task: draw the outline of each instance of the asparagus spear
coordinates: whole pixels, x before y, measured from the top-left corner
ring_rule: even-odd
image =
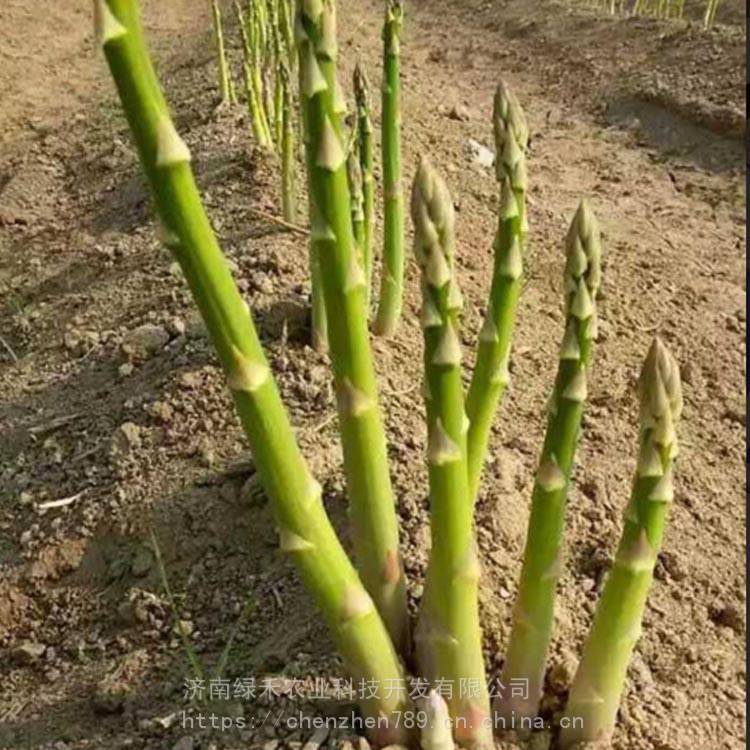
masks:
[[[555,593],[561,566],[561,548],[567,492],[586,395],[586,372],[589,367],[596,324],[595,300],[601,277],[601,243],[597,223],[587,203],[582,201],[573,219],[566,241],[567,260],[565,270],[566,325],[560,352],[560,361],[551,401],[546,433],[535,482],[520,584],[507,655],[500,682],[506,687],[495,708],[507,725],[510,720],[535,716],[542,693],[547,656],[553,624]],[[527,680],[523,697],[516,697],[507,687],[515,680]]]
[[[374,207],[373,139],[373,129],[370,115],[369,92],[369,87],[364,69],[361,65],[357,64],[354,71],[353,80],[357,120],[356,135],[362,180],[364,231],[362,250],[367,287],[368,307],[371,289],[374,260],[373,255]]]
[[[243,54],[243,69],[247,103],[252,129],[259,146],[268,149],[272,148],[272,140],[270,130],[261,101],[262,93],[259,89],[260,81],[254,72],[257,68],[258,53],[257,48],[257,41],[252,19],[250,23],[252,35],[248,35],[248,26],[239,2],[235,0],[234,5],[241,37]]]
[[[363,179],[356,140],[354,139],[347,158],[347,172],[351,201],[351,215],[353,235],[359,264],[364,270],[364,257],[363,253],[365,238],[364,203],[363,190]]]
[[[345,106],[336,79],[336,45],[335,7],[332,0],[298,0],[296,25],[299,59],[300,93],[306,139],[309,193],[313,212],[312,237],[320,265],[327,316],[353,533],[359,566],[365,585],[373,597],[397,647],[405,654],[409,648],[404,576],[398,545],[398,530],[387,460],[385,435],[381,418],[365,310],[365,278],[357,257],[352,228],[350,196],[347,181],[345,148],[342,139],[340,115]]]
[[[382,94],[382,148],[384,215],[384,238],[379,306],[373,330],[378,335],[389,337],[395,333],[401,312],[403,291],[404,259],[403,193],[401,179],[401,131],[400,92],[400,38],[403,19],[403,9],[401,0],[386,0],[386,10],[383,31],[384,66]]]
[[[528,132],[525,116],[514,94],[501,82],[497,87],[494,99],[493,120],[496,149],[496,175],[501,187],[498,228],[494,243],[494,270],[486,317],[479,338],[477,357],[466,400],[467,415],[470,422],[468,437],[468,460],[469,482],[472,498],[476,498],[486,453],[492,420],[499,402],[509,381],[508,361],[518,299],[522,285],[523,255],[525,240],[528,230],[526,219],[525,198],[527,183],[525,160]]]
[[[676,427],[682,410],[681,388],[678,364],[659,338],[653,341],[644,363],[639,382],[640,414],[640,447],[630,503],[625,513],[623,532],[612,569],[608,575],[570,692],[566,710],[567,726],[561,732],[561,748],[565,750],[581,742],[608,739],[612,733],[630,658],[640,634],[642,618],[673,492],[672,483],[673,461],[677,453]]]
[[[272,58],[268,68],[272,68],[274,85],[273,90],[274,138],[279,152],[281,152],[283,135],[283,125],[284,89],[280,68],[284,58],[284,46],[281,33],[278,8],[276,2],[271,2],[269,9],[269,18],[272,54]]]
[[[423,298],[422,318],[425,346],[425,396],[428,425],[428,466],[430,493],[432,546],[416,637],[418,662],[429,680],[445,679],[455,687],[447,701],[457,742],[465,747],[490,747],[492,737],[478,613],[479,566],[473,533],[473,505],[469,494],[466,458],[466,418],[464,407],[458,322],[461,297],[453,269],[454,239],[454,207],[444,182],[424,158],[413,183],[411,210],[415,231],[415,255],[421,269]],[[475,688],[472,695],[458,689],[468,684]]]
[[[215,42],[217,49],[221,103],[237,103],[236,95],[230,69],[227,60],[225,50],[223,34],[221,12],[218,0],[211,0],[213,26]]]
[[[296,62],[296,46],[294,40],[293,21],[292,23],[293,11],[290,0],[279,0],[278,6],[278,16],[281,36],[283,40],[289,68],[294,69]]]
[[[404,679],[404,673],[386,628],[337,538],[321,502],[321,491],[304,461],[261,346],[249,308],[240,295],[202,205],[190,165],[190,152],[174,127],[142,36],[136,0],[95,0],[95,15],[100,39],[153,194],[164,242],[178,260],[211,336],[251,447],[263,486],[269,496],[279,530],[280,548],[291,556],[315,602],[324,615],[351,674],[357,679],[373,679],[380,685]],[[372,735],[376,743],[403,742],[407,735],[394,717],[408,706],[402,695],[381,690],[377,696],[367,696],[362,703],[363,714],[375,720],[384,715],[386,719]]]
[[[297,216],[295,182],[295,129],[293,117],[293,95],[291,87],[291,77],[288,69],[284,61],[279,62],[279,78],[282,89],[282,127],[281,140],[282,208],[285,221],[295,223]]]
[[[323,286],[323,274],[319,255],[325,248],[325,242],[313,232],[310,237],[309,257],[311,286],[311,315],[312,345],[315,350],[322,353],[327,352],[329,347],[328,325]],[[320,79],[312,80],[302,79],[308,73],[303,71],[300,59],[301,46],[297,45],[297,54],[299,69],[300,110],[303,135],[301,139],[304,143],[308,176],[312,173],[317,157],[310,139],[304,135],[308,130],[306,106],[302,91],[304,87],[315,93],[315,89],[322,86],[329,91],[334,89],[334,82],[330,73],[330,65],[320,66],[314,58],[304,71],[311,71],[308,75],[318,75]],[[308,202],[309,225],[314,228],[323,220],[317,216],[318,209],[311,193]],[[313,3],[312,10],[316,11],[319,3]],[[311,182],[308,177],[308,187]]]

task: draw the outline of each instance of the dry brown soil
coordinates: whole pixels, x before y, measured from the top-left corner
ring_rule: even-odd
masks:
[[[273,524],[208,342],[179,275],[155,238],[148,194],[102,62],[94,50],[87,0],[56,3],[4,0],[0,5],[0,615],[0,748],[179,750],[254,747],[298,749],[310,734],[272,725],[216,733],[182,726],[183,678],[190,673],[148,533],[153,528],[184,627],[206,669],[214,669],[231,633],[235,637],[223,673],[227,678],[337,674],[332,646],[292,570],[276,553]],[[744,273],[744,34],[740,2],[724,2],[718,28],[707,34],[694,25],[603,17],[581,4],[519,0],[416,0],[408,5],[403,50],[405,179],[409,181],[420,153],[428,153],[446,174],[458,206],[459,274],[466,297],[465,342],[471,354],[487,293],[497,189],[491,172],[473,157],[468,139],[491,146],[489,115],[493,86],[501,76],[515,88],[531,124],[530,250],[512,362],[513,385],[498,416],[478,512],[478,535],[484,570],[481,598],[488,668],[497,676],[507,639],[534,470],[561,329],[562,237],[580,196],[589,196],[604,228],[606,260],[601,329],[566,531],[567,561],[561,585],[545,717],[559,709],[618,536],[633,467],[636,432],[635,377],[650,339],[658,331],[681,361],[686,397],[675,502],[614,739],[616,750],[737,750],[744,747],[745,524]],[[149,1],[145,10],[151,43],[179,128],[189,143],[206,205],[254,313],[306,455],[322,484],[333,519],[346,535],[345,502],[328,364],[308,348],[306,239],[259,216],[279,211],[275,160],[254,150],[242,106],[217,112],[207,4],[202,0]],[[420,595],[427,536],[417,272],[409,261],[404,323],[395,341],[375,343],[413,601]],[[343,81],[358,58],[379,78],[379,2],[364,0],[340,12]],[[263,700],[234,701],[225,711],[260,721],[270,710]],[[271,709],[337,712],[333,702],[274,700]],[[547,748],[550,734],[535,734],[530,747]],[[347,733],[342,729],[325,740],[334,748]],[[230,31],[232,61],[238,62],[236,34]]]

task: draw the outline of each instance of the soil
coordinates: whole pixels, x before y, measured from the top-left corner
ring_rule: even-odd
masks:
[[[185,679],[193,674],[181,632],[209,677],[276,677],[280,693],[296,680],[341,673],[330,640],[289,564],[278,556],[271,517],[213,354],[178,270],[156,240],[148,194],[103,62],[95,52],[86,0],[40,7],[25,0],[2,3],[0,149],[0,748],[49,750],[247,748],[344,747],[352,732],[294,730],[274,716],[344,712],[341,702],[284,697],[235,698],[215,710],[225,716],[245,716],[244,730],[215,731],[185,724]],[[560,589],[544,716],[559,711],[618,537],[636,452],[635,378],[650,339],[657,331],[680,360],[686,398],[675,501],[613,742],[615,750],[736,750],[745,747],[745,422],[744,25],[740,2],[723,2],[717,27],[706,33],[697,24],[608,17],[582,3],[512,0],[423,0],[409,5],[403,45],[405,183],[424,152],[445,172],[458,208],[458,268],[466,301],[464,333],[467,354],[472,351],[487,295],[497,191],[491,168],[476,157],[476,143],[491,147],[489,116],[494,85],[501,76],[516,90],[531,126],[528,278],[521,301],[512,360],[513,385],[499,412],[476,518],[483,569],[481,600],[488,670],[497,677],[507,640],[536,460],[561,331],[562,238],[580,196],[589,196],[602,224],[607,253],[600,330],[566,531],[567,561]],[[243,107],[218,109],[207,3],[197,0],[149,1],[144,10],[151,46],[180,131],[188,142],[208,210],[252,309],[307,458],[325,489],[326,506],[346,539],[345,499],[328,362],[309,348],[305,234],[278,225],[278,165],[251,143]],[[410,259],[403,325],[394,341],[374,341],[413,606],[419,598],[428,537],[416,265]],[[342,82],[359,58],[378,79],[380,3],[364,0],[339,13]],[[539,731],[523,746],[548,748],[550,733]],[[239,58],[234,30],[228,32],[234,64]]]

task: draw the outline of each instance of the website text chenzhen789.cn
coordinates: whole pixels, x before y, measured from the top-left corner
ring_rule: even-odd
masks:
[[[390,717],[364,717],[355,712],[348,715],[332,716],[318,716],[300,712],[289,714],[283,712],[275,713],[269,710],[265,716],[254,717],[230,716],[214,713],[196,713],[181,712],[181,724],[184,729],[210,729],[222,731],[256,729],[267,724],[288,730],[314,731],[324,729],[349,731],[354,734],[364,734],[373,730],[390,726],[402,726],[407,729],[421,730],[429,724],[429,716],[424,710],[393,712]],[[540,717],[516,717],[514,713],[507,717],[493,713],[484,721],[495,730],[520,730],[537,731],[551,728],[551,724]],[[581,728],[584,724],[582,718],[565,716],[560,718],[561,728]],[[459,729],[466,719],[458,718],[451,722],[454,729]]]

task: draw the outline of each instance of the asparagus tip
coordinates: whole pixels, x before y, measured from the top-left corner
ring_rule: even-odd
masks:
[[[675,359],[658,336],[653,339],[643,366],[639,380],[639,392],[642,412],[646,424],[651,424],[667,416],[671,417],[671,421],[678,419],[682,411],[682,393],[679,367]]]

